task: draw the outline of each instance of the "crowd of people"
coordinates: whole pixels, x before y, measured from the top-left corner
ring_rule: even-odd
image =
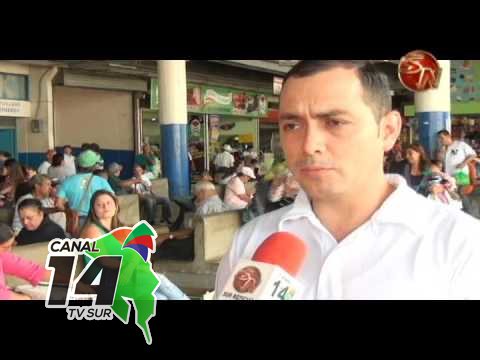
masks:
[[[20,246],[49,241],[56,238],[97,238],[122,225],[119,219],[118,195],[138,194],[142,217],[152,225],[165,225],[170,229],[166,234],[160,234],[157,243],[162,245],[157,250],[157,258],[186,258],[178,247],[181,242],[170,240],[189,239],[192,251],[187,251],[187,258],[193,258],[193,238],[194,218],[233,210],[242,211],[249,214],[245,221],[277,207],[257,206],[260,198],[270,199],[279,206],[288,205],[281,200],[294,198],[296,192],[289,186],[285,188],[287,177],[285,171],[278,171],[284,165],[280,164],[270,174],[262,171],[257,154],[251,148],[245,148],[234,160],[231,146],[225,145],[223,154],[215,161],[217,165],[212,177],[207,172],[193,185],[191,203],[194,217],[185,220],[173,219],[172,204],[170,199],[155,193],[152,189],[152,181],[161,175],[161,165],[157,149],[149,145],[144,145],[141,153],[135,157],[132,178],[122,178],[123,166],[116,162],[105,164],[98,144],[83,144],[78,155],[74,156],[72,146],[63,146],[63,153],[51,149],[46,152],[44,161],[36,168],[21,164],[8,153],[0,151],[0,207],[10,209],[13,213],[13,222],[5,225],[3,241],[9,244],[2,247],[10,249],[15,245]],[[157,298],[184,298],[183,294],[163,276],[163,287],[157,291]],[[19,264],[27,264],[35,274],[13,273],[34,283],[38,282],[39,268],[23,260],[18,260]],[[24,298],[19,294],[2,288],[5,298]],[[258,194],[255,187],[268,184],[263,194]],[[157,208],[161,208],[161,222],[157,224]],[[216,183],[214,177],[220,179]]]
[[[159,156],[150,146],[144,145],[142,154],[136,156],[133,179],[120,180],[120,174],[123,168],[119,163],[112,163],[106,168],[98,144],[83,144],[79,154],[75,157],[71,146],[63,146],[63,154],[52,149],[46,152],[45,159],[38,168],[22,165],[7,152],[0,152],[0,208],[13,212],[13,221],[9,224],[0,224],[0,299],[20,299],[26,297],[7,288],[3,274],[16,275],[36,284],[43,275],[43,267],[19,258],[7,251],[16,245],[21,246],[50,241],[57,238],[96,238],[121,225],[118,218],[119,210],[117,195],[138,193],[142,217],[155,227],[156,221],[155,214],[158,206],[162,206],[162,223],[168,225],[173,223],[170,200],[153,193],[151,181],[161,175]],[[176,290],[165,278],[163,290],[168,285],[168,291]],[[158,296],[162,298],[166,296],[159,291]]]
[[[430,159],[423,146],[417,143],[408,145],[404,150],[400,143],[396,143],[392,150],[385,158],[385,172],[401,175],[406,179],[408,185],[417,192],[431,199],[463,210],[476,218],[480,218],[480,159],[475,152],[466,142],[453,139],[451,134],[446,129],[437,133],[440,150],[435,159]]]
[[[254,149],[252,145],[236,148],[229,144],[225,144],[215,157],[212,164],[212,176],[206,175],[220,190],[223,195],[224,209],[233,210],[242,210],[245,215],[244,222],[248,221],[255,217],[290,204],[294,200],[299,189],[299,185],[287,167],[284,159],[279,159],[269,167],[264,160],[262,153],[258,154]]]

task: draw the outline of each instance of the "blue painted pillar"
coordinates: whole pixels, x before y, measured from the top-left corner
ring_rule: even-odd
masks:
[[[185,60],[158,60],[159,100],[159,120],[161,128],[161,151],[163,171],[169,182],[169,186],[170,198],[183,197],[190,195],[190,182],[188,166],[187,123],[187,97],[186,64]]]
[[[445,129],[451,132],[451,119],[450,115],[451,109],[450,86],[450,60],[439,60],[442,71],[441,79],[438,88],[422,92],[415,93],[415,102],[416,116],[419,122],[419,132],[420,142],[432,159],[438,146],[437,136],[436,133],[441,130]]]

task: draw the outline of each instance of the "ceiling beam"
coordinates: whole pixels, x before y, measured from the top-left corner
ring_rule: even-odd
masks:
[[[275,61],[269,60],[208,60],[214,62],[221,63],[232,66],[236,66],[246,68],[253,70],[261,71],[275,74],[280,75],[284,75],[290,70],[292,66],[290,62],[286,63],[283,63],[279,60]]]

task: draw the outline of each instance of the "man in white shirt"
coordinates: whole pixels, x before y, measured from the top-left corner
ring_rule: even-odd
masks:
[[[153,193],[152,190],[152,184],[145,172],[146,166],[137,164],[134,167],[134,179],[143,180],[140,182],[134,182],[131,186],[133,191],[139,195],[140,203],[144,210],[144,214],[145,218],[151,225],[155,225],[156,219],[156,209],[159,204],[162,208],[162,220],[168,224],[172,224],[172,211],[171,204],[168,198],[163,197]]]
[[[439,140],[442,145],[446,147],[444,163],[445,163],[445,171],[448,175],[453,176],[460,171],[468,175],[469,174],[468,163],[476,158],[476,154],[475,150],[466,143],[462,141],[458,140],[453,140],[451,134],[446,130],[442,130],[437,133]]]
[[[225,146],[224,144],[224,151],[216,155],[214,162],[217,172],[224,172],[229,169],[233,167],[235,162],[234,156],[230,153],[234,151],[233,150],[230,145],[226,144]]]
[[[64,148],[64,167],[66,168],[67,176],[72,176],[76,174],[75,156],[72,155],[73,151],[71,146],[69,145],[65,145]]]
[[[286,231],[296,235],[304,241],[308,249],[307,257],[297,277],[303,287],[299,292],[300,299],[480,299],[480,283],[477,278],[480,271],[480,222],[462,212],[426,199],[408,188],[404,179],[397,175],[386,176],[383,171],[383,154],[391,149],[399,136],[402,122],[400,114],[392,110],[388,79],[371,62],[343,60],[312,60],[300,62],[287,74],[281,96],[279,122],[282,145],[289,167],[302,187],[293,205],[259,217],[242,227],[236,235],[229,251],[222,261],[217,274],[216,296],[222,291],[233,269],[240,259],[251,259],[256,250],[270,234],[280,231]]]
[[[56,153],[56,151],[52,149],[49,149],[46,154],[47,160],[46,160],[39,166],[37,170],[38,174],[43,175],[48,175],[48,169],[50,168],[53,158],[53,157]]]

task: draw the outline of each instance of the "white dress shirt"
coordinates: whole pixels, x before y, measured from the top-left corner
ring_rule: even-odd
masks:
[[[217,272],[216,289],[219,293],[224,287],[232,270],[240,259],[251,259],[256,250],[267,237],[276,232],[283,231],[295,234],[305,242],[308,248],[307,258],[297,278],[305,288],[299,293],[301,299],[480,299],[480,221],[460,211],[421,196],[408,187],[404,178],[397,175],[386,175],[388,181],[396,187],[394,191],[368,221],[354,231],[339,244],[322,224],[312,210],[310,202],[305,192],[301,190],[294,204],[255,219],[241,228],[237,233],[230,250],[223,259]]]
[[[235,160],[233,155],[226,151],[216,155],[216,157],[214,161],[214,163],[216,167],[221,167],[230,168],[234,166]]]

